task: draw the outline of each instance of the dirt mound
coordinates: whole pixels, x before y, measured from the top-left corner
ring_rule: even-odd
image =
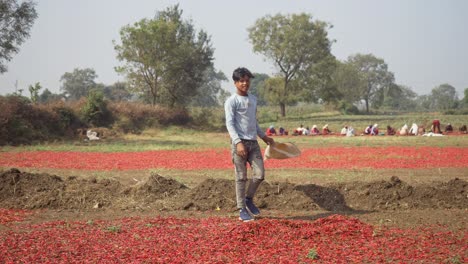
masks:
[[[142,200],[149,203],[153,202],[157,200],[163,199],[175,196],[179,193],[184,191],[187,187],[173,179],[164,177],[160,175],[156,174],[151,174],[147,180],[136,186],[130,189],[133,197],[137,199]]]
[[[437,208],[441,209],[450,208],[456,208],[461,209],[468,208],[468,182],[458,179],[450,180],[448,183],[438,182],[413,187],[402,181],[397,176],[392,176],[389,181],[380,181],[368,183],[357,182],[342,184],[331,185],[331,188],[335,189],[344,196],[348,206],[357,209],[369,210],[384,209],[416,209]]]
[[[95,207],[107,207],[112,205],[114,200],[118,199],[120,193],[123,188],[119,182],[106,179],[100,180],[94,179],[86,180],[73,177],[69,177],[65,180],[58,176],[46,174],[34,174],[21,172],[15,168],[0,174],[0,205],[4,207],[32,209],[42,208],[63,209],[87,209]]]
[[[234,181],[219,179],[207,179],[181,197],[177,206],[177,209],[204,210],[212,210],[217,208],[221,208],[229,210],[235,209],[235,204]]]
[[[44,174],[34,174],[21,172],[15,168],[0,174],[0,206],[10,208],[38,209],[36,208],[67,209],[118,208],[124,209],[137,208],[143,208],[158,200],[174,196],[181,190],[185,189],[186,187],[174,180],[165,178],[158,175],[150,175],[147,180],[135,186],[129,187],[122,186],[118,181],[110,179],[80,179],[72,176],[65,179],[54,175]]]
[[[435,182],[431,184],[427,184],[415,187],[415,194],[412,200],[414,207],[423,208],[435,208],[433,207],[450,209],[451,208],[457,208],[459,209],[468,208],[468,182],[457,178],[456,178],[446,182]]]
[[[236,210],[235,182],[231,180],[219,179],[208,179],[189,191],[183,198],[177,209],[204,210],[212,210],[217,208],[229,210]],[[256,203],[259,208],[277,209],[286,208],[293,210],[304,210],[317,209],[318,207],[307,195],[300,191],[295,189],[295,185],[288,183],[273,183],[263,182],[256,195]]]
[[[160,210],[214,210],[218,208],[227,211],[236,209],[235,188],[235,182],[231,180],[215,179],[206,180],[194,188],[190,189],[175,180],[156,174],[152,174],[145,180],[133,186],[123,186],[120,182],[110,179],[81,179],[71,176],[65,179],[54,175],[25,173],[15,169],[11,169],[0,174],[0,207],[32,209],[39,208],[64,209],[90,209],[103,208],[126,209],[143,209],[148,208]],[[447,182],[436,182],[412,187],[395,176],[388,181],[379,181],[367,183],[359,182],[336,184],[321,186],[311,184],[305,185],[296,185],[284,182],[264,182],[260,187],[255,198],[256,203],[260,208],[271,209],[298,210],[311,210],[322,209],[330,211],[375,210],[427,209],[443,209],[447,208],[468,209],[468,182],[456,178]]]

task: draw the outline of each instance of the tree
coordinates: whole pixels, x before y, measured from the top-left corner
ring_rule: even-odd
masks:
[[[399,110],[415,110],[417,104],[416,103],[417,94],[408,87],[401,85],[395,84],[391,84],[388,88],[384,90],[384,98],[382,106],[390,109]]]
[[[337,60],[331,55],[324,58],[319,62],[315,63],[305,70],[299,72],[300,78],[296,78],[295,82],[298,87],[305,87],[299,91],[301,93],[300,97],[303,101],[308,102],[333,104],[336,106],[342,96],[332,79],[332,75],[335,71],[337,66]]]
[[[121,46],[114,43],[118,59],[127,63],[115,69],[120,73],[126,75],[130,88],[144,96],[154,105],[158,103],[173,107],[187,104],[196,95],[198,89],[204,84],[206,70],[212,66],[213,49],[210,42],[210,37],[203,31],[196,32],[191,21],[182,21],[182,12],[177,5],[157,13],[154,19],[143,19],[132,26],[125,26],[120,30]]]
[[[73,100],[77,100],[82,97],[86,97],[91,89],[95,88],[96,84],[95,79],[98,77],[94,70],[89,68],[81,69],[76,68],[72,73],[67,72],[61,77],[60,81],[63,82],[61,89],[66,95],[69,99]]]
[[[457,93],[455,88],[449,84],[442,84],[432,89],[430,97],[431,97],[432,104],[432,108],[436,110],[445,110],[452,109],[457,107],[458,99]]]
[[[215,106],[219,106],[219,98],[223,90],[221,86],[221,81],[227,81],[227,78],[223,72],[221,71],[216,72],[216,71],[213,67],[209,67],[205,73],[205,80],[203,85],[197,90],[197,94],[192,98],[191,105],[196,106],[209,106],[207,107]]]
[[[277,77],[272,77],[265,80],[262,86],[259,87],[259,95],[263,98],[268,102],[272,104],[276,104],[281,106],[290,105],[297,102],[300,96],[300,92],[294,89],[298,87],[297,85],[291,85],[287,94],[284,83],[285,81],[282,76],[275,76]]]
[[[59,94],[55,94],[51,92],[51,91],[46,88],[39,96],[38,101],[41,103],[46,103],[54,101],[60,100],[65,97],[64,96]]]
[[[127,90],[127,84],[124,82],[117,82],[111,85],[105,85],[102,89],[102,91],[104,95],[104,97],[111,101],[128,101],[132,98],[132,94]]]
[[[382,92],[385,87],[389,87],[394,81],[394,77],[393,73],[388,71],[388,67],[384,60],[376,57],[371,54],[356,54],[348,58],[348,63],[352,64],[359,71],[363,77],[365,81],[365,85],[360,91],[362,90],[361,99],[365,101],[366,108],[366,112],[369,112],[369,106],[372,102],[376,107],[382,104],[383,100],[383,94]]]
[[[283,87],[277,86],[278,80],[272,81],[276,85],[270,85],[268,89],[276,89],[275,94],[280,97],[275,101],[279,103],[281,114],[284,118],[286,114],[286,102],[297,102],[301,97],[296,93],[301,93],[305,89],[314,89],[317,87],[311,86],[301,86],[312,82],[309,80],[305,80],[313,71],[317,71],[316,66],[322,61],[332,56],[330,52],[331,46],[331,42],[327,36],[327,30],[329,24],[319,21],[312,21],[312,16],[308,14],[302,13],[302,14],[266,16],[257,20],[254,25],[248,29],[249,33],[249,38],[253,45],[253,51],[264,55],[265,57],[273,62],[279,71],[277,76],[283,79],[282,83]]]
[[[252,79],[251,80],[249,91],[249,93],[256,96],[257,98],[257,105],[259,106],[263,106],[267,105],[267,102],[263,96],[261,96],[259,91],[263,88],[260,88],[263,86],[265,82],[270,76],[266,74],[260,73],[254,73],[252,74],[256,77]]]
[[[468,108],[468,88],[465,88],[464,93],[464,97],[461,101],[461,106],[464,107]]]
[[[361,96],[363,93],[363,88],[365,88],[365,82],[364,78],[359,70],[355,67],[349,63],[345,62],[338,62],[335,71],[332,75],[332,79],[337,89],[340,94],[341,99],[346,102],[352,104],[357,103],[361,100]]]
[[[1,0],[0,3],[0,74],[7,71],[6,63],[12,59],[13,54],[18,53],[20,45],[29,37],[29,33],[34,21],[37,17],[37,14],[35,10],[35,3],[32,1],[25,1],[20,4],[18,4],[16,0]]]
[[[31,101],[34,103],[38,102],[39,96],[39,90],[43,88],[42,87],[38,81],[34,86],[32,85],[29,86],[30,96]]]

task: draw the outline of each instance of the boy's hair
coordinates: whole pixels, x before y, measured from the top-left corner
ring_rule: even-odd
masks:
[[[234,81],[235,82],[239,81],[242,78],[246,76],[250,78],[255,78],[253,74],[246,68],[242,67],[238,67],[240,68],[235,69],[233,73],[232,78]]]

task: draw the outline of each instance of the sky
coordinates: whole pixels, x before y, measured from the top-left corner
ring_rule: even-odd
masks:
[[[152,19],[156,13],[176,4],[183,10],[183,19],[191,20],[197,31],[203,30],[210,35],[214,51],[214,66],[230,79],[233,70],[240,66],[249,68],[253,72],[271,74],[276,72],[274,64],[262,55],[254,53],[248,37],[248,28],[253,26],[256,20],[267,15],[305,13],[311,14],[313,19],[327,22],[334,26],[329,31],[329,38],[335,41],[332,46],[332,54],[342,62],[355,53],[372,54],[386,62],[390,71],[394,73],[396,84],[408,86],[419,95],[430,94],[432,89],[446,82],[456,88],[459,98],[463,98],[463,92],[468,86],[468,1],[462,0],[300,0],[243,0],[231,1],[207,0],[36,0],[38,16],[34,23],[28,39],[20,46],[20,50],[7,65],[9,71],[0,75],[0,95],[12,93],[19,89],[24,89],[23,95],[29,96],[28,86],[37,83],[55,93],[59,93],[61,85],[60,78],[65,72],[72,72],[76,68],[93,68],[98,76],[96,82],[110,85],[119,81],[125,81],[125,77],[116,73],[114,67],[124,64],[116,59],[113,41],[120,43],[119,31],[123,26],[130,25],[145,18]],[[231,81],[223,83],[223,88],[233,91],[233,85]]]

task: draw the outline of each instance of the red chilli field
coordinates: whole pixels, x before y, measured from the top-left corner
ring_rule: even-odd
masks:
[[[283,210],[276,214],[265,210],[264,216],[252,222],[242,223],[237,218],[237,213],[217,208],[211,211],[180,211],[166,212],[148,209],[107,211],[103,208],[85,211],[50,210],[46,207],[39,210],[23,210],[24,207],[0,209],[0,263],[390,263],[468,263],[468,229],[466,225],[466,191],[468,187],[465,181],[458,180],[460,208],[439,208],[379,211],[354,210],[350,211],[300,211],[303,215],[314,216],[307,220],[289,215]],[[229,150],[220,149],[198,151],[179,150],[111,153],[91,152],[58,152],[52,151],[0,152],[0,168],[13,168],[54,169],[115,172],[158,168],[184,170],[197,170],[232,169]],[[405,169],[457,168],[463,171],[468,168],[468,149],[453,147],[332,147],[303,149],[301,157],[285,160],[266,160],[266,168],[307,169]],[[2,180],[4,186],[0,186],[0,193],[14,197],[23,191],[18,183],[21,172],[12,169]],[[327,187],[308,184],[310,191],[322,191],[316,197],[337,197],[338,191]],[[440,224],[436,220],[427,225],[423,218],[432,215],[458,221],[455,228]],[[401,221],[406,221],[408,216],[422,219],[422,223],[406,228],[396,225]],[[388,198],[398,205],[402,204],[394,197],[403,195],[402,190],[412,191],[412,186],[395,190]],[[374,225],[359,219],[376,213]],[[34,188],[40,195],[53,188],[43,185]],[[96,179],[89,184],[102,183],[102,187],[113,184]],[[57,176],[42,176],[47,179],[57,181]],[[394,181],[397,186],[404,186],[402,182]],[[396,187],[385,183],[388,188]],[[386,226],[390,222],[397,224]],[[78,214],[82,217],[74,218]]]
[[[468,259],[468,233],[457,234],[440,227],[429,227],[412,230],[377,228],[355,219],[338,215],[334,215],[314,221],[284,220],[264,219],[247,223],[241,223],[228,218],[208,218],[202,219],[188,218],[160,217],[148,219],[128,218],[112,221],[67,222],[63,221],[50,222],[38,225],[27,225],[22,227],[29,231],[23,232],[14,227],[10,230],[2,232],[0,239],[0,263],[302,263],[315,261],[325,263],[382,263],[387,262],[410,263],[466,263]],[[10,213],[24,213],[3,210],[2,215]]]
[[[186,150],[169,150],[167,151],[127,152],[115,153],[83,152],[59,152],[45,151],[0,153],[0,167],[50,168],[63,169],[94,170],[126,170],[158,168],[188,170],[217,169],[228,169],[232,168],[229,151],[221,150],[190,151]],[[381,169],[394,168],[406,168],[413,169],[450,167],[455,168],[463,168],[468,167],[468,149],[464,148],[448,147],[443,148],[435,147],[349,147],[336,147],[330,148],[304,149],[300,157],[286,160],[266,160],[266,168],[303,168],[336,169],[371,168]]]

